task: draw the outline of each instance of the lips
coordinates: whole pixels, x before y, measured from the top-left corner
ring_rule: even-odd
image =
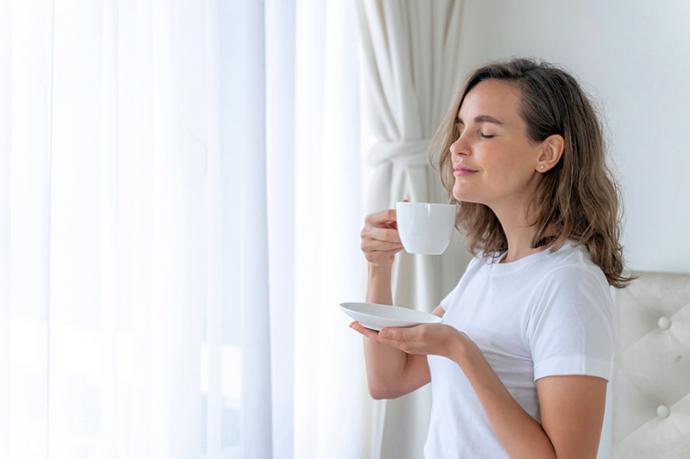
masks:
[[[477,170],[469,168],[465,166],[460,165],[456,165],[454,168],[454,171],[458,172],[462,171],[463,172],[477,172]]]

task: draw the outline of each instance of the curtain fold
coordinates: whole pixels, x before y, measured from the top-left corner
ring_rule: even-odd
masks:
[[[0,456],[10,458],[59,457],[142,458],[278,458],[363,457],[368,449],[369,408],[360,335],[351,331],[338,303],[364,296],[365,263],[358,244],[363,215],[359,74],[354,6],[345,2],[312,0],[255,2],[169,0],[0,0]]]
[[[2,2],[1,139],[2,185],[0,247],[4,248],[0,272],[2,326],[0,364],[4,409],[0,411],[0,455],[11,458],[54,457],[218,457],[221,450],[221,423],[230,428],[232,390],[221,396],[222,379],[229,380],[231,347],[222,343],[222,264],[218,254],[223,251],[219,156],[218,4],[212,2],[32,0]],[[225,439],[225,451],[231,451],[231,440]]]
[[[10,299],[9,282],[9,265],[10,247],[9,230],[10,220],[8,211],[10,200],[10,157],[9,153],[11,128],[10,121],[11,106],[10,75],[11,47],[10,18],[9,3],[5,0],[0,0],[0,69],[5,70],[0,72],[0,247],[0,376],[0,409],[0,413],[9,413],[11,405],[10,383],[7,371],[10,366],[10,318],[9,303]],[[10,423],[9,417],[0,415],[0,457],[9,457],[10,451]]]
[[[294,447],[294,343],[295,248],[293,242],[295,238],[295,158],[295,47],[296,5],[294,1],[274,1],[266,2],[266,92],[267,108],[266,112],[267,196],[268,213],[267,213],[269,255],[270,321],[271,353],[273,450],[273,458],[292,458]]]
[[[360,100],[356,20],[354,5],[350,2],[310,0],[297,1],[295,101],[295,326],[294,406],[295,410],[295,458],[366,458],[369,417],[361,338],[348,327],[348,317],[340,310],[339,303],[364,297],[365,260],[360,249],[359,235],[364,221],[361,169]]]
[[[242,321],[242,408],[241,442],[245,457],[271,457],[273,450],[271,386],[273,382],[271,372],[271,361],[269,300],[268,239],[267,229],[266,152],[266,72],[265,11],[263,2],[247,2],[245,19],[246,41],[244,66],[245,82],[241,87],[245,88],[243,103],[244,141],[241,147],[240,166],[242,173],[242,191],[239,197],[242,247],[240,252],[241,276],[240,304]]]
[[[459,28],[463,1],[418,2],[409,0],[398,2],[362,1],[357,2],[364,71],[366,76],[365,101],[371,131],[375,141],[368,151],[368,164],[372,168],[367,195],[367,213],[395,207],[395,203],[407,196],[414,202],[449,202],[435,171],[428,164],[427,149],[432,136],[449,109],[456,86],[462,81],[459,72]],[[429,311],[436,307],[445,294],[457,283],[470,257],[463,247],[460,235],[455,232],[449,249],[441,256],[421,256],[401,252],[393,266],[392,287],[394,304]],[[372,440],[371,457],[412,458],[421,456],[428,424],[430,390],[426,387],[399,399],[378,401],[374,405],[374,432],[378,433]]]

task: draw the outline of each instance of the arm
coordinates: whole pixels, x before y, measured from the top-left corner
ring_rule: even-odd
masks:
[[[384,397],[393,383],[401,376],[407,360],[407,354],[400,350],[376,342],[364,336],[364,347],[368,386],[370,394],[376,399]],[[369,264],[368,273],[368,282],[366,299],[367,303],[386,304],[392,304],[391,283],[391,266],[377,266]]]
[[[504,447],[513,458],[596,458],[605,404],[606,380],[590,376],[551,376],[536,380],[542,424],[533,419],[513,398],[474,343],[463,340],[454,346],[453,359],[466,375],[485,410],[494,431]]]
[[[541,422],[555,449],[557,458],[596,458],[604,416],[607,380],[598,377],[583,375],[568,375],[543,377],[536,381],[541,414]]]
[[[411,354],[406,352],[406,362],[403,368],[402,374],[397,378],[393,380],[385,387],[385,391],[378,393],[372,393],[373,398],[378,399],[394,399],[408,394],[427,384],[431,381],[431,375],[427,355],[417,354]],[[378,334],[374,331],[368,330],[360,325],[358,325],[358,330],[366,337],[368,336],[373,342],[377,342]],[[445,311],[441,306],[437,306],[432,313],[440,317],[444,315]]]
[[[397,348],[377,341],[378,332],[369,330],[354,322],[352,327],[364,335],[365,356],[367,360],[367,378],[369,382],[369,393],[373,398],[378,400],[383,398],[390,399],[401,397],[410,393],[431,382],[431,373],[429,369],[429,362],[425,354],[409,354]],[[393,372],[382,376],[387,379],[376,384],[373,383],[375,376],[381,377],[380,368],[376,368],[377,360],[382,354],[377,351],[390,352],[395,359],[401,351],[405,360],[401,366],[386,370]],[[445,312],[441,306],[437,306],[432,313],[442,318]],[[375,289],[382,286],[376,283],[370,283],[370,293],[376,293]],[[379,293],[390,294],[390,287],[382,289]],[[371,297],[367,296],[368,302]]]

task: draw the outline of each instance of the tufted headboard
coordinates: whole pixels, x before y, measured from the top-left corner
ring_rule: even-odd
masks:
[[[641,458],[690,459],[690,274],[674,274],[647,272],[636,272],[639,277],[626,288],[615,291],[617,311],[617,335],[613,379],[609,385],[609,398],[604,433],[610,437],[608,448],[600,449],[600,456],[628,459]]]

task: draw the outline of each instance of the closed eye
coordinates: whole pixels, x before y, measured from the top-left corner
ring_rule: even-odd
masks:
[[[480,130],[477,131],[481,138],[489,139],[495,137],[495,135],[487,134],[485,134]],[[461,127],[462,123],[456,123],[455,126],[458,136],[462,135],[462,131]]]

